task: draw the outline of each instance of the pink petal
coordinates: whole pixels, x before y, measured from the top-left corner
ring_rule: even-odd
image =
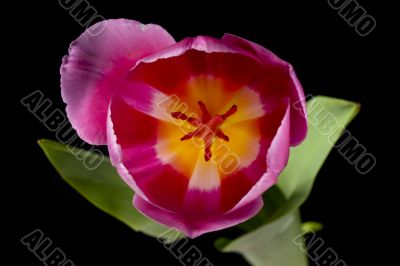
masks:
[[[108,121],[108,147],[112,163],[117,169],[124,181],[139,195],[144,198],[149,200],[160,207],[172,210],[181,210],[188,185],[188,178],[180,174],[169,165],[161,162],[157,156],[155,148],[156,142],[157,126],[158,120],[140,111],[129,105],[122,97],[115,95],[111,102]]]
[[[287,103],[286,111],[284,117],[278,130],[269,147],[266,157],[267,166],[268,166],[267,170],[264,174],[258,181],[239,202],[233,209],[234,210],[242,207],[251,202],[261,195],[274,184],[275,184],[279,175],[284,168],[287,164],[289,156],[290,142],[290,130],[291,126],[290,119],[291,112],[290,107]]]
[[[69,54],[64,57],[61,69],[61,79],[62,97],[67,106],[67,115],[72,125],[77,131],[81,138],[92,144],[106,144],[106,122],[107,112],[111,96],[121,85],[118,80],[122,79],[128,70],[140,59],[175,43],[172,37],[161,27],[153,24],[144,25],[136,21],[123,19],[117,19],[98,22],[105,24],[103,32],[95,37],[90,34],[92,28],[100,26],[95,24],[74,41],[69,48]]]
[[[198,217],[198,219],[202,219],[202,218],[220,214],[220,202],[221,192],[219,188],[214,189],[210,191],[202,190],[192,188],[187,190],[184,201],[184,206],[181,212],[184,216]]]
[[[253,190],[258,193],[252,193],[251,201],[265,192],[269,187],[276,183],[278,174],[280,174],[274,170],[280,167],[274,166],[274,160],[287,160],[288,154],[283,153],[272,155],[278,157],[271,157],[270,153],[273,145],[277,140],[277,134],[285,136],[285,131],[289,137],[289,113],[288,98],[275,103],[274,109],[259,119],[260,130],[262,135],[259,151],[256,159],[247,167],[242,169],[238,172],[224,178],[221,183],[221,207],[223,211],[228,211],[237,207],[240,202]],[[289,149],[289,144],[285,147],[282,142],[281,150]],[[284,169],[284,165],[277,165],[282,167],[280,170]],[[255,190],[256,186],[260,189]],[[244,206],[241,202],[240,206]]]
[[[161,59],[165,59],[179,56],[185,53],[190,50],[192,50],[209,53],[231,53],[242,54],[247,55],[251,57],[252,55],[245,50],[240,48],[236,46],[212,37],[206,36],[199,36],[192,38],[190,37],[186,38],[175,45],[167,48],[142,59],[137,62],[137,65],[141,63],[151,63],[157,61]]]
[[[276,75],[282,75],[283,81],[287,80],[289,83],[281,85],[275,89],[281,91],[276,94],[285,94],[290,97],[291,105],[291,145],[294,146],[300,144],[307,134],[307,120],[305,100],[303,89],[293,69],[293,67],[286,62],[280,59],[270,51],[263,47],[257,44],[242,38],[228,34],[223,36],[223,41],[241,48],[252,54],[268,67],[274,67]],[[268,82],[263,81],[263,84],[267,84],[273,80],[277,81],[276,77],[267,77]],[[300,103],[301,111],[294,107]]]
[[[149,202],[137,195],[135,195],[133,203],[136,208],[146,216],[162,224],[182,232],[187,236],[191,238],[197,237],[205,233],[224,229],[241,223],[258,213],[262,206],[263,202],[261,196],[246,205],[231,212],[215,216],[208,217],[188,216],[183,216],[178,213],[165,210],[158,207]]]
[[[132,81],[144,83],[150,85],[155,88],[168,95],[175,94],[179,95],[183,93],[182,84],[199,75],[211,75],[235,83],[239,86],[245,85],[253,81],[263,70],[263,66],[253,58],[245,51],[230,45],[226,45],[220,40],[209,37],[197,37],[195,38],[187,38],[176,44],[151,55],[138,61],[137,65],[127,74],[127,79]]]

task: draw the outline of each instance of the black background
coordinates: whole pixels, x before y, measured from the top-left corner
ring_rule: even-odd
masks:
[[[293,64],[307,94],[326,95],[361,102],[361,112],[348,129],[377,159],[377,167],[367,175],[361,175],[334,149],[330,155],[319,175],[310,197],[302,208],[303,221],[314,220],[322,222],[325,227],[318,235],[349,265],[385,265],[380,249],[387,245],[376,238],[388,233],[382,225],[382,212],[376,191],[383,190],[380,185],[383,149],[378,137],[382,123],[377,112],[382,101],[380,93],[384,89],[381,72],[387,67],[382,60],[384,50],[381,45],[386,25],[382,8],[375,3],[359,1],[377,21],[377,27],[369,36],[361,37],[323,0],[299,1],[279,1],[279,5],[266,0],[262,4],[247,0],[237,4],[232,1],[224,4],[216,1],[184,2],[180,4],[136,1],[100,1],[90,0],[91,4],[106,18],[128,18],[161,25],[178,40],[187,36],[208,35],[219,37],[226,32],[241,36],[261,44]],[[161,262],[165,265],[181,265],[178,261],[155,240],[133,231],[123,224],[94,207],[63,182],[39,148],[36,141],[41,138],[55,138],[20,102],[21,98],[38,89],[54,102],[55,107],[64,108],[60,95],[59,70],[62,56],[67,53],[68,46],[84,29],[55,1],[42,1],[37,3],[21,4],[14,19],[7,24],[12,29],[10,45],[14,48],[12,69],[17,75],[10,90],[15,95],[2,101],[13,106],[2,115],[9,119],[7,136],[4,140],[11,159],[5,165],[12,173],[13,189],[3,186],[4,195],[8,195],[3,203],[11,212],[4,219],[12,223],[12,246],[14,252],[11,265],[43,265],[40,261],[19,242],[20,238],[38,227],[59,246],[76,265],[155,265]],[[218,253],[213,247],[213,240],[225,232],[207,234],[192,241],[214,265],[248,265],[239,255]]]

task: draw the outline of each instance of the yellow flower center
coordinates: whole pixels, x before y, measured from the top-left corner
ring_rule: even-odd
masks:
[[[230,137],[226,136],[220,127],[227,118],[237,112],[237,105],[233,105],[227,112],[221,115],[219,114],[212,116],[208,111],[205,104],[201,101],[197,101],[200,107],[202,112],[202,118],[200,119],[196,117],[189,117],[181,112],[172,112],[171,114],[174,118],[186,121],[196,127],[196,130],[188,133],[179,139],[182,141],[188,140],[194,137],[202,138],[205,147],[204,151],[204,155],[205,161],[209,161],[212,155],[211,148],[215,137],[223,140],[228,142]]]
[[[215,77],[207,75],[200,75],[194,77],[177,90],[182,94],[169,96],[172,100],[165,103],[162,108],[164,114],[169,117],[166,121],[160,121],[158,128],[158,134],[156,148],[158,158],[164,163],[169,164],[179,172],[191,179],[190,186],[208,190],[219,185],[220,179],[250,165],[257,157],[259,150],[261,136],[258,119],[265,114],[261,100],[257,92],[243,85],[234,83]]]

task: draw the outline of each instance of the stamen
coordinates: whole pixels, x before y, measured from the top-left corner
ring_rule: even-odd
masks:
[[[219,128],[216,132],[216,137],[217,137],[224,140],[224,141],[229,142],[229,137],[223,133],[224,132],[220,129]]]
[[[220,116],[225,120],[230,116],[236,113],[237,111],[237,105],[234,105],[224,114]]]
[[[204,157],[205,161],[209,161],[211,159],[212,155],[211,151],[209,146],[205,148]]]
[[[201,122],[198,118],[190,117],[189,117],[185,114],[181,112],[172,112],[171,115],[173,117],[177,119],[178,119],[182,120],[187,121],[194,126],[198,126],[202,123]]]
[[[202,101],[198,101],[198,103],[201,109],[202,113],[202,117],[203,123],[205,123],[212,118],[211,117],[211,116],[207,109],[205,105]]]
[[[173,112],[172,111],[171,116],[177,119],[186,120],[188,118],[184,113],[180,112]]]
[[[209,161],[211,158],[212,157],[211,148],[213,141],[214,134],[215,133],[211,132],[207,134],[203,139],[205,146],[204,155],[205,161]]]
[[[195,132],[190,132],[179,139],[182,141],[190,139],[194,136],[195,136]]]
[[[237,105],[233,105],[225,114],[221,115],[217,114],[213,116],[209,113],[205,105],[202,101],[198,101],[198,103],[202,112],[202,116],[201,120],[198,118],[190,117],[181,112],[172,112],[171,115],[174,118],[186,121],[190,123],[197,128],[195,131],[188,133],[179,139],[182,141],[188,140],[194,137],[199,137],[203,138],[204,146],[204,157],[205,161],[209,161],[212,156],[211,150],[213,143],[215,137],[222,139],[227,142],[229,141],[229,137],[219,128],[225,120],[237,112]]]

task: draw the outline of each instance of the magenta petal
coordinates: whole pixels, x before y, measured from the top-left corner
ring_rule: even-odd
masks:
[[[111,162],[117,169],[124,181],[138,194],[143,198],[147,199],[156,205],[162,208],[176,211],[181,210],[188,185],[188,178],[179,173],[168,164],[163,163],[157,155],[156,148],[157,127],[158,120],[151,116],[145,112],[149,106],[144,99],[153,94],[145,94],[139,97],[140,93],[131,93],[132,98],[127,95],[122,96],[118,93],[112,98],[109,110],[108,123],[108,145]],[[135,101],[142,98],[142,101],[137,102]],[[136,88],[144,88],[140,86]]]
[[[117,143],[117,136],[115,135],[113,122],[111,118],[111,108],[109,108],[107,119],[107,128],[108,150],[110,155],[110,159],[112,164],[117,170],[117,171],[123,180],[138,194],[147,199],[147,198],[140,188],[138,186],[126,167],[123,163],[122,152],[121,145]]]
[[[292,104],[291,115],[292,119],[291,120],[291,145],[294,146],[299,144],[306,138],[308,128],[307,123],[307,118],[306,101],[303,89],[298,79],[292,66],[290,64],[289,68],[290,74],[292,80],[293,86],[297,89],[291,91],[291,106]]]
[[[265,64],[272,65],[279,65],[283,66],[288,64],[284,61],[278,57],[273,53],[267,49],[253,42],[247,40],[243,38],[230,34],[225,34],[222,39],[225,42],[238,47],[248,52],[260,60]]]
[[[199,36],[195,37],[189,37],[169,47],[151,55],[140,60],[139,60],[137,64],[144,63],[151,63],[161,59],[165,59],[175,57],[182,55],[188,51],[193,50],[208,53],[229,53],[240,54],[245,55],[249,57],[253,57],[253,55],[247,51],[229,43],[212,37],[204,36]]]
[[[70,45],[69,54],[64,57],[60,71],[61,79],[62,97],[67,106],[66,110],[69,120],[82,139],[92,144],[106,144],[106,123],[107,111],[111,96],[121,86],[118,81],[122,79],[128,70],[140,59],[175,43],[174,39],[162,27],[151,24],[145,25],[136,21],[123,19],[117,19],[98,22],[105,24],[103,32],[95,37],[90,34],[91,28],[100,26],[96,24],[87,30]]]
[[[307,134],[307,120],[305,99],[303,89],[291,65],[279,58],[267,49],[257,44],[242,38],[229,34],[225,34],[223,37],[223,41],[236,46],[250,53],[254,56],[258,58],[261,62],[270,67],[275,66],[282,67],[290,79],[290,84],[287,85],[290,87],[289,95],[291,103],[291,139],[290,144],[293,146],[300,144]]]
[[[187,236],[191,238],[197,237],[205,233],[224,229],[241,223],[258,213],[262,206],[263,202],[261,197],[256,198],[255,200],[241,207],[227,213],[211,217],[197,217],[183,216],[178,213],[168,211],[160,208],[154,205],[137,195],[135,195],[134,198],[133,203],[136,208],[146,216],[166,226],[177,229],[177,230],[182,232]]]
[[[266,159],[268,168],[266,172],[250,190],[239,202],[233,209],[234,210],[241,208],[254,200],[261,195],[268,189],[275,184],[280,173],[284,169],[287,164],[289,156],[290,142],[290,132],[291,122],[290,117],[291,113],[289,104],[287,106],[285,115],[277,132],[267,152]]]

